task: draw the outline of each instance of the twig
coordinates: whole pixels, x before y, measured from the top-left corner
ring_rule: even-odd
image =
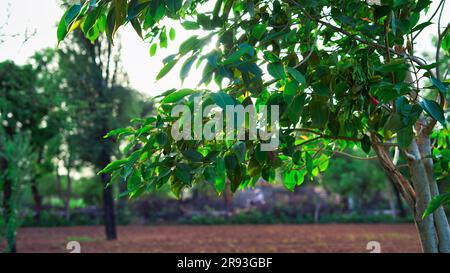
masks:
[[[319,36],[319,32],[322,30],[320,29],[324,26],[320,26],[319,29],[318,29],[313,43],[311,44],[310,49],[306,57],[296,65],[295,64],[294,68],[297,68],[303,64],[311,57],[313,52]]]
[[[353,159],[362,160],[377,160],[378,158],[377,156],[367,157],[361,157],[357,156],[347,153],[340,151],[335,151],[332,153],[337,154],[338,154],[346,156]]]

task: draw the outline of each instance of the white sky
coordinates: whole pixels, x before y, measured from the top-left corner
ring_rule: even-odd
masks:
[[[23,45],[23,38],[19,37],[12,39],[0,44],[0,61],[11,59],[20,64],[24,64],[35,51],[48,47],[56,47],[57,42],[56,35],[56,25],[63,13],[58,4],[59,0],[0,0],[0,27],[7,21],[6,29],[0,30],[2,34],[23,34],[27,29],[32,32],[36,29],[36,34]],[[156,83],[155,78],[162,66],[163,58],[178,51],[179,44],[195,33],[195,32],[182,29],[177,22],[167,21],[165,23],[168,27],[173,26],[176,30],[176,41],[170,41],[167,49],[158,49],[156,56],[150,58],[149,51],[150,45],[141,40],[130,26],[119,30],[123,46],[122,57],[124,68],[128,72],[131,86],[136,89],[148,95],[155,96],[169,89],[185,87],[195,88],[201,77],[201,69],[197,71],[193,70],[182,86],[178,77],[182,61],[165,77]],[[433,25],[421,34],[416,45],[416,52],[430,51],[432,47],[431,42],[431,34],[437,26]],[[450,10],[448,2],[442,16],[442,26],[448,25],[450,18]],[[439,1],[433,1],[432,12],[436,7]],[[12,17],[7,20],[8,10]],[[432,14],[429,14],[423,18],[427,18]]]

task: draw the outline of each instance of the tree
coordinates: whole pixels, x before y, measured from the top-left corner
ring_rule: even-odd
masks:
[[[380,192],[385,186],[385,181],[386,179],[383,173],[372,160],[359,160],[354,162],[357,156],[347,153],[344,155],[338,155],[332,158],[332,162],[321,180],[324,187],[334,193],[351,198],[355,203],[355,209],[360,212],[361,212],[365,203],[372,200],[376,193]]]
[[[197,13],[200,8],[208,9],[208,2],[172,0],[163,1],[115,0],[111,1],[87,1],[71,6],[63,16],[58,29],[59,41],[79,25],[89,39],[96,39],[103,31],[111,42],[120,27],[130,23],[141,37],[150,41],[159,38],[160,45],[167,45],[167,30],[162,20],[168,18],[180,20],[185,29],[204,29],[208,34],[201,36],[193,36],[181,44],[179,52],[166,58],[157,79],[164,77],[177,63],[183,61],[180,77],[184,79],[194,63],[205,63],[201,84],[208,85],[213,79],[221,87],[219,92],[195,89],[170,90],[162,95],[157,105],[158,113],[134,127],[112,131],[109,135],[126,139],[132,144],[142,144],[141,148],[133,151],[129,157],[109,164],[100,174],[112,173],[112,181],[127,180],[130,197],[134,197],[168,183],[177,196],[185,188],[202,181],[214,183],[218,192],[222,192],[227,178],[232,191],[254,184],[261,177],[271,182],[281,175],[288,190],[301,185],[305,176],[316,176],[328,166],[330,156],[337,150],[358,147],[367,153],[373,149],[390,180],[394,183],[412,212],[425,252],[450,252],[450,233],[447,219],[439,201],[434,213],[427,209],[428,203],[439,195],[435,177],[448,174],[448,129],[443,109],[447,90],[447,79],[442,78],[439,69],[441,51],[449,52],[449,26],[437,26],[438,43],[436,55],[432,63],[426,63],[414,50],[417,34],[430,25],[430,19],[418,24],[419,20],[430,7],[430,1],[400,0],[365,1],[301,0],[264,1],[252,0],[217,0],[207,12]],[[272,127],[272,132],[279,128],[279,146],[273,151],[261,150],[264,141],[244,139],[221,141],[216,140],[192,139],[189,122],[183,124],[186,138],[175,141],[170,131],[180,122],[171,115],[172,110],[181,104],[193,109],[195,100],[201,101],[203,107],[214,105],[221,107],[227,114],[227,106],[278,106],[280,117],[278,125]],[[409,175],[404,175],[398,170],[393,154],[399,154],[408,163]],[[218,37],[216,47],[210,52],[203,52],[204,48],[214,37]],[[431,17],[442,13],[446,1],[441,1]],[[248,121],[241,133],[249,134],[251,128]],[[437,133],[441,144],[434,144],[431,140]],[[436,165],[445,167],[438,173],[432,173]],[[196,118],[185,113],[183,118],[188,121]],[[427,91],[432,92],[431,99],[422,96]],[[422,78],[429,78],[431,85],[425,84]],[[200,123],[207,124],[208,120],[200,119]],[[157,46],[151,45],[152,53]]]
[[[140,116],[144,106],[144,98],[137,92],[127,87],[127,75],[121,70],[119,52],[113,49],[110,43],[105,39],[100,39],[93,41],[85,38],[81,31],[77,31],[78,33],[72,37],[72,43],[62,45],[58,53],[58,73],[61,79],[59,83],[60,89],[66,96],[66,104],[69,109],[70,117],[73,123],[73,130],[68,133],[69,147],[73,150],[65,154],[71,156],[76,155],[80,161],[91,164],[97,172],[104,168],[117,154],[117,145],[121,142],[114,142],[113,140],[103,138],[110,130],[127,124],[132,117]],[[107,187],[109,180],[109,174],[102,174],[100,178],[103,186],[103,200],[104,218],[106,238],[112,240],[117,239],[114,206],[114,199],[112,187]],[[69,158],[65,158],[67,163]]]
[[[17,210],[21,189],[31,178],[34,174],[31,166],[35,160],[36,156],[35,150],[36,144],[34,137],[41,128],[42,122],[49,110],[48,99],[45,94],[38,92],[35,85],[36,81],[35,72],[30,65],[22,66],[17,66],[13,62],[7,61],[0,64],[0,119],[1,123],[0,130],[0,189],[2,189],[2,207],[4,234],[7,240],[7,252],[16,252],[16,246]]]

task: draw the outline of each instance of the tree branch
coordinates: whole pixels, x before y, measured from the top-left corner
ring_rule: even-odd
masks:
[[[333,154],[338,154],[346,156],[353,159],[362,160],[377,160],[378,158],[377,156],[367,157],[361,157],[357,156],[347,153],[340,151],[334,151]]]

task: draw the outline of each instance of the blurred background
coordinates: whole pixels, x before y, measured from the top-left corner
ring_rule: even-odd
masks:
[[[208,251],[366,251],[366,243],[372,240],[383,241],[386,248],[392,251],[420,251],[411,217],[395,188],[386,177],[375,159],[351,150],[335,154],[326,173],[313,180],[307,178],[304,184],[293,192],[287,190],[280,184],[270,184],[261,180],[255,188],[232,194],[226,191],[218,197],[213,186],[205,183],[183,192],[181,200],[177,200],[168,188],[133,199],[128,199],[126,184],[116,184],[106,188],[107,181],[95,174],[112,160],[121,157],[121,148],[128,144],[102,138],[108,131],[129,125],[130,120],[150,116],[153,110],[151,98],[171,88],[196,87],[202,68],[181,84],[176,69],[167,77],[156,83],[154,79],[162,64],[162,59],[177,50],[180,43],[193,34],[177,26],[177,22],[167,21],[167,28],[174,28],[177,34],[165,44],[158,44],[157,55],[150,57],[150,41],[143,42],[133,31],[123,29],[116,45],[112,47],[103,37],[95,42],[88,41],[77,31],[57,47],[56,35],[57,23],[63,12],[63,1],[51,0],[25,0],[13,1],[1,0],[0,7],[0,118],[2,125],[0,132],[0,171],[12,178],[13,190],[10,195],[15,216],[13,227],[0,221],[0,247],[4,248],[17,229],[17,250],[25,252],[66,252],[67,241],[79,241],[91,252]],[[418,44],[419,51],[433,51],[433,39],[424,31],[422,42]],[[118,240],[105,244],[104,224],[107,237]],[[248,224],[240,229],[229,224]],[[114,222],[120,227],[117,233]]]

